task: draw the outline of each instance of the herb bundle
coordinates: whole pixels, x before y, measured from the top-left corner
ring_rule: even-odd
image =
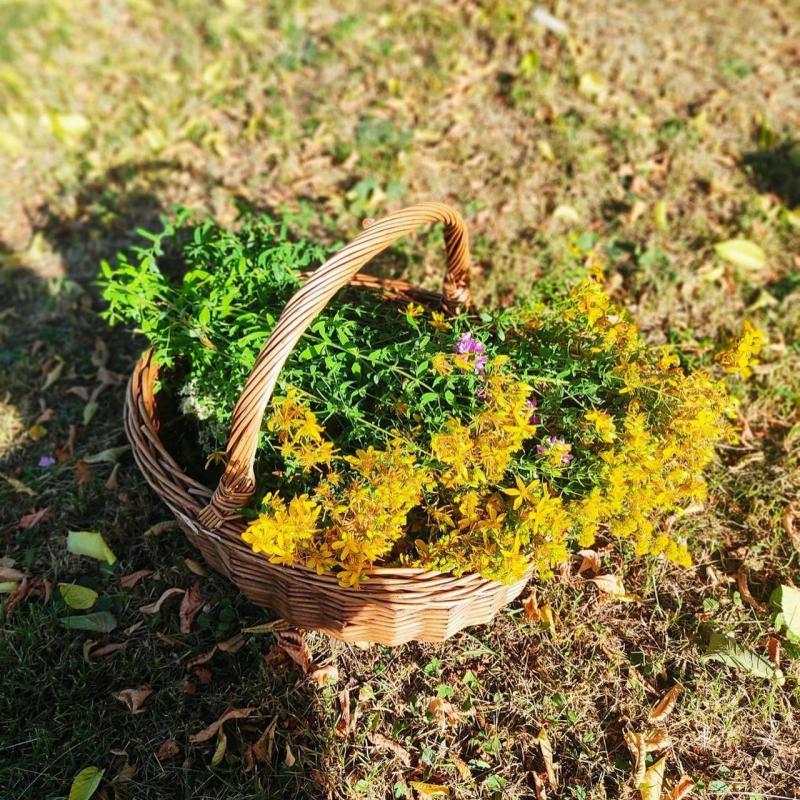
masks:
[[[638,554],[662,555],[684,566],[690,563],[689,551],[660,528],[659,519],[706,496],[704,474],[720,441],[733,439],[733,402],[724,383],[705,369],[686,371],[671,348],[646,345],[633,322],[604,290],[601,258],[595,252],[574,250],[574,262],[582,264],[583,277],[569,288],[533,288],[511,307],[447,317],[437,309],[391,304],[366,291],[345,290],[319,315],[283,368],[262,433],[257,468],[261,506],[243,538],[273,563],[337,572],[341,586],[358,587],[374,565],[410,565],[513,581],[533,570],[544,577],[567,558],[571,544],[590,546],[598,533],[631,540]],[[303,236],[289,237],[292,218],[251,220],[236,232],[180,214],[142,247],[102,265],[101,280],[109,321],[133,323],[149,340],[156,361],[176,382],[183,412],[197,419],[206,456],[223,451],[233,407],[258,354],[285,304],[302,282],[301,274],[322,261],[328,253]],[[743,341],[719,357],[723,368],[746,376],[763,342],[760,332],[748,325]],[[169,264],[177,264],[180,278],[169,278]]]

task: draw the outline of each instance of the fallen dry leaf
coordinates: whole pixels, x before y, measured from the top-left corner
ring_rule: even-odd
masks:
[[[634,759],[632,775],[632,783],[634,788],[638,788],[643,781],[646,769],[646,747],[644,735],[640,733],[626,732],[624,737]]]
[[[196,667],[194,670],[194,674],[201,685],[206,685],[210,684],[213,678],[212,674],[210,670],[204,667]]]
[[[337,665],[326,665],[309,671],[309,678],[317,684],[317,686],[321,687],[338,682],[339,678],[339,673]]]
[[[619,576],[611,574],[604,574],[588,580],[593,583],[604,593],[612,596],[624,602],[642,602],[642,598],[636,594],[628,593],[624,586],[622,579]]]
[[[200,577],[206,577],[208,573],[207,572],[203,565],[194,559],[190,558],[185,558],[184,562],[189,571],[196,575]]]
[[[201,590],[199,581],[195,581],[192,585],[185,593],[181,602],[179,614],[180,618],[180,632],[187,634],[191,632],[193,623],[195,618],[202,608],[205,603]]]
[[[290,768],[296,763],[296,759],[288,743],[288,741],[285,746],[285,756],[284,763],[286,767]]]
[[[195,666],[207,663],[214,656],[218,649],[217,644],[209,650],[188,660],[185,665],[187,670]]]
[[[646,752],[651,753],[670,747],[672,745],[672,741],[667,731],[663,728],[657,728],[647,732],[644,737],[644,744]]]
[[[126,706],[131,713],[135,715],[144,712],[142,706],[154,691],[148,687],[144,687],[137,689],[124,689],[112,695],[112,696]]]
[[[675,684],[653,708],[648,715],[648,723],[655,724],[663,722],[672,712],[677,702],[678,697],[683,689],[682,684]]]
[[[346,688],[338,693],[337,698],[339,702],[341,714],[341,718],[337,723],[335,729],[336,735],[345,737],[349,734],[353,721],[351,718],[350,695],[349,689]]]
[[[660,800],[665,768],[665,758],[662,757],[647,769],[641,782],[638,787],[642,800]]]
[[[161,761],[170,759],[176,757],[180,752],[180,748],[175,739],[171,738],[163,742],[156,754],[158,759]]]
[[[240,650],[245,645],[245,637],[240,633],[217,644],[218,649],[222,652],[234,654]]]
[[[14,610],[22,601],[37,597],[42,598],[45,602],[49,602],[52,594],[52,588],[50,582],[43,578],[31,578],[26,576],[22,580],[17,588],[6,597],[4,604],[4,610],[6,615],[10,617]]]
[[[742,567],[736,572],[736,580],[738,589],[743,601],[763,614],[769,613],[766,605],[757,600],[752,594],[749,587],[748,576]]]
[[[307,673],[312,662],[312,656],[303,634],[297,631],[280,631],[276,633],[276,638],[279,648],[289,655],[294,662],[299,665],[304,673]]]
[[[443,726],[448,724],[453,726],[459,723],[459,717],[457,711],[451,703],[440,697],[434,697],[429,702],[426,711],[436,721]]]
[[[539,774],[535,770],[532,774],[533,778],[536,797],[536,800],[547,800],[547,796],[545,782]]]
[[[409,785],[413,788],[419,798],[430,798],[449,797],[450,793],[449,787],[441,785],[415,781],[411,781]]]
[[[165,644],[170,647],[175,649],[189,646],[183,642],[156,630],[155,634],[158,639]]]
[[[25,494],[32,497],[36,497],[36,492],[20,480],[0,472],[0,476],[18,493]]]
[[[25,577],[24,573],[10,566],[0,566],[0,581],[22,581]]]
[[[278,720],[277,714],[271,721],[261,736],[253,746],[253,753],[256,760],[262,764],[267,764],[271,762],[272,758],[274,743],[274,735]]]
[[[536,741],[539,745],[545,766],[548,781],[553,789],[558,789],[558,784],[556,766],[554,762],[551,743],[546,731],[543,727],[537,736]]]
[[[184,594],[185,590],[177,587],[172,587],[172,588],[165,590],[159,598],[153,603],[141,607],[140,611],[145,614],[153,614],[158,613],[165,602],[172,597]]]
[[[153,525],[144,532],[143,536],[146,537],[156,536],[169,531],[178,530],[179,528],[177,521],[173,520],[167,520]]]
[[[117,463],[113,467],[110,475],[106,482],[105,481],[104,487],[107,491],[114,492],[119,489],[118,474],[121,465]]]
[[[596,574],[600,571],[601,565],[601,560],[600,556],[595,550],[585,549],[578,552],[582,559],[580,566],[578,568],[577,573],[580,574],[585,571],[589,571]]]
[[[796,515],[793,507],[790,503],[786,508],[782,516],[782,525],[789,539],[793,545],[796,551],[800,552],[800,526],[795,525],[796,519]]]
[[[190,743],[195,744],[207,741],[215,736],[217,732],[227,720],[245,718],[253,715],[255,708],[250,707],[241,709],[230,709],[212,724],[195,734],[189,737]]]
[[[127,589],[133,588],[144,578],[152,574],[152,570],[143,569],[122,577],[120,580],[121,587]]]
[[[684,774],[681,777],[678,783],[670,792],[668,796],[668,800],[685,800],[691,793],[694,787],[694,781],[689,776]]]
[[[781,665],[780,663],[781,659],[781,645],[780,640],[773,636],[770,636],[768,642],[768,655],[770,660],[777,669],[780,669]]]
[[[227,738],[222,727],[220,727],[217,733],[217,741],[214,753],[212,757],[210,766],[213,768],[217,767],[221,762],[227,750]]]
[[[389,739],[385,736],[377,732],[371,732],[368,736],[369,741],[378,748],[389,752],[393,753],[398,760],[406,767],[411,767],[411,757],[409,752],[399,744]]]
[[[459,757],[451,753],[450,758],[452,762],[456,767],[462,780],[465,781],[470,781],[472,778],[472,774],[467,764]]]
[[[533,590],[530,595],[523,600],[523,607],[528,618],[532,622],[537,622],[542,623],[548,626],[552,634],[555,634],[555,621],[551,606],[548,604],[539,607],[535,592]]]
[[[84,485],[90,481],[92,477],[92,471],[90,466],[83,460],[81,460],[76,463],[73,471],[75,482],[79,485]]]
[[[45,519],[49,512],[49,506],[21,517],[18,523],[18,527],[22,530],[27,530]]]

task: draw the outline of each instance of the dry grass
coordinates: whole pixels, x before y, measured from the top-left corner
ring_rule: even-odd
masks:
[[[455,797],[534,797],[533,772],[545,773],[536,735],[546,727],[560,768],[559,797],[632,797],[630,755],[623,734],[644,729],[649,708],[678,680],[686,688],[668,723],[666,788],[688,772],[700,797],[796,797],[800,778],[800,662],[783,653],[784,686],[700,660],[712,628],[764,654],[772,616],[745,603],[733,576],[744,569],[753,595],[764,602],[778,583],[800,582],[799,556],[781,521],[800,490],[800,291],[799,234],[787,212],[800,203],[800,13],[778,2],[555,4],[549,7],[571,27],[568,40],[552,36],[534,23],[528,3],[294,3],[33,1],[0,4],[0,471],[32,488],[34,497],[0,481],[0,530],[5,550],[35,576],[92,583],[122,627],[99,640],[125,642],[124,650],[87,664],[81,650],[88,636],[59,628],[63,605],[30,600],[3,621],[0,786],[16,798],[64,796],[74,773],[91,763],[106,768],[105,795],[173,798],[404,797],[412,780],[447,784]],[[338,664],[339,684],[318,690],[287,661],[270,634],[249,636],[242,651],[216,654],[199,676],[185,662],[264,616],[216,577],[202,579],[208,604],[191,635],[180,635],[174,608],[126,636],[121,630],[143,619],[137,608],[171,585],[189,586],[188,548],[174,532],[144,540],[141,533],[165,516],[126,455],[109,490],[109,464],[75,468],[83,457],[123,443],[120,384],[107,387],[92,422],[83,425],[83,401],[68,388],[97,384],[97,368],[90,359],[98,337],[109,345],[108,369],[126,374],[141,343],[103,327],[91,283],[98,261],[127,245],[174,202],[190,204],[232,223],[239,207],[273,208],[308,203],[326,241],[351,235],[364,219],[427,196],[446,199],[464,210],[473,234],[481,298],[497,300],[555,267],[576,232],[591,230],[609,253],[609,281],[652,340],[672,338],[699,353],[750,315],[770,332],[765,363],[743,395],[744,443],[724,451],[707,510],[677,521],[693,543],[697,566],[685,573],[609,550],[606,560],[646,602],[611,603],[571,571],[537,591],[556,610],[556,632],[528,624],[520,606],[444,645],[361,651],[312,635],[315,656]],[[65,555],[64,532],[75,528],[101,530],[122,560],[116,574]],[[769,255],[766,269],[743,274],[714,258],[713,243],[736,235],[758,241]],[[257,708],[251,721],[227,724],[228,754],[210,769],[214,743],[192,746],[187,739],[230,706]],[[437,244],[420,238],[402,260],[414,279],[438,282],[442,262]],[[270,763],[247,772],[247,747],[278,717]],[[155,690],[141,715],[130,716],[110,693],[147,684]],[[71,424],[76,428],[75,454],[49,470],[35,465],[67,441]],[[133,591],[120,590],[118,576],[144,567],[157,572]],[[47,408],[45,439],[34,441],[24,432]],[[178,740],[180,756],[162,761],[154,755],[168,737]],[[337,733],[345,690],[351,699],[351,731]],[[433,696],[454,706],[450,721],[427,712]],[[377,733],[408,751],[408,765],[378,743]],[[46,520],[20,530],[21,516],[46,507]],[[43,391],[45,376],[61,359],[61,379]],[[598,76],[599,94],[579,90],[588,73]],[[654,211],[664,202],[669,224],[658,227]],[[175,649],[155,634],[174,636],[185,646]]]

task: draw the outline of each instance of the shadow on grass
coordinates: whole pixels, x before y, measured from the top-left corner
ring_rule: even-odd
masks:
[[[787,140],[768,147],[761,147],[742,156],[742,163],[754,186],[760,192],[769,193],[778,196],[783,204],[789,208],[794,208],[800,205],[800,141]]]
[[[78,582],[99,592],[94,611],[109,611],[119,622],[112,633],[87,633],[63,628],[61,618],[86,612],[69,610],[56,589],[50,602],[24,598],[9,615],[2,612],[0,710],[0,795],[22,799],[67,795],[74,774],[91,764],[105,769],[105,796],[148,798],[245,798],[321,797],[326,758],[331,758],[336,693],[323,694],[305,681],[283,655],[264,661],[271,637],[251,637],[237,653],[218,653],[201,667],[186,663],[246,627],[265,622],[266,614],[245,600],[232,585],[212,574],[200,581],[206,602],[190,634],[181,633],[176,602],[147,618],[138,609],[170,587],[186,588],[197,579],[187,561],[199,556],[176,530],[145,540],[142,532],[171,516],[144,481],[128,452],[116,464],[92,461],[91,456],[126,444],[121,421],[125,381],[144,343],[123,329],[110,329],[98,315],[102,305],[93,283],[99,263],[139,241],[138,228],[153,229],[166,210],[158,198],[172,164],[156,162],[118,168],[66,198],[33,210],[30,225],[55,254],[46,271],[0,242],[0,405],[18,417],[30,432],[0,453],[0,472],[15,483],[0,479],[0,534],[4,552],[25,574],[51,582]],[[100,530],[120,561],[111,567],[66,555],[64,543],[67,530]],[[248,720],[226,723],[227,752],[215,769],[209,767],[218,739],[194,745],[188,739],[232,707],[254,709]],[[111,694],[145,686],[154,689],[141,714],[132,715]],[[276,716],[278,721],[270,760],[253,766],[252,746]],[[120,576],[142,569],[155,571],[132,589],[120,588]],[[102,382],[101,369],[111,381],[98,397],[96,411],[87,413],[87,396]],[[156,755],[163,742],[174,739],[180,752],[171,758]],[[115,652],[92,659],[88,649],[117,644]],[[45,512],[38,524],[19,525],[25,515]],[[286,764],[287,746],[297,760],[293,767]],[[61,274],[51,272],[53,260],[58,260]]]

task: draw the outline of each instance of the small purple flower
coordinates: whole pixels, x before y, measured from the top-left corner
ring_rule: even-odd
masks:
[[[475,355],[474,369],[476,373],[480,373],[484,371],[489,358],[485,355],[486,350],[485,345],[470,332],[465,332],[458,339],[454,347],[455,353],[459,355]]]
[[[536,425],[540,423],[540,418],[535,412],[538,405],[538,402],[535,396],[531,396],[526,402],[527,407],[531,412],[528,423],[532,425]]]
[[[562,464],[568,464],[573,460],[573,456],[571,453],[571,444],[567,444],[563,439],[553,436],[551,436],[546,439],[544,444],[537,445],[536,449],[537,455],[544,455],[548,453],[550,449],[558,445],[565,447],[560,459]]]
[[[479,386],[476,391],[476,397],[482,401],[486,401],[488,397],[488,394],[484,386]]]
[[[53,456],[45,455],[40,458],[38,462],[38,466],[43,468],[47,468],[52,466],[56,464],[56,460]]]

